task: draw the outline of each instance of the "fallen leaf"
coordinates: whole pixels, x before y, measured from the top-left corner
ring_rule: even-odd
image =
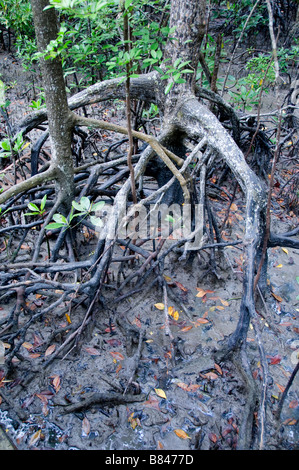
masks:
[[[164,310],[164,304],[162,303],[156,303],[154,306],[159,310]]]
[[[292,400],[289,405],[289,408],[294,409],[298,407],[298,401],[296,400]]]
[[[220,303],[221,301],[222,305],[227,306],[229,306],[229,303],[227,301],[223,300],[220,298]]]
[[[279,364],[281,361],[282,357],[279,355],[274,356],[270,357],[270,364],[272,365]]]
[[[135,419],[134,414],[134,412],[129,416],[128,421],[130,424],[132,428],[133,429],[137,428],[136,427],[141,425],[140,422],[139,418],[137,416]]]
[[[284,387],[277,383],[276,384],[279,389],[281,393],[283,393],[285,389]]]
[[[184,439],[191,439],[185,431],[181,429],[175,429],[174,432],[179,438]]]
[[[209,437],[210,440],[214,443],[216,443],[218,439],[217,435],[214,433],[210,433],[208,437]]]
[[[90,432],[90,423],[89,421],[85,416],[82,422],[82,431],[83,435],[84,435],[88,436]]]
[[[291,418],[286,419],[283,423],[285,425],[289,425],[287,426],[294,425],[297,423],[297,420],[293,418],[293,419]]]
[[[123,360],[124,358],[124,357],[121,353],[117,352],[110,352],[110,353],[115,359],[119,360]]]
[[[178,310],[177,312],[173,306],[169,306],[171,307],[168,307],[168,314],[177,321],[179,319],[179,315]]]
[[[188,289],[185,287],[180,283],[176,281],[175,280],[175,285],[180,288],[183,292],[188,292]]]
[[[71,324],[72,323],[70,317],[68,313],[65,314],[65,315],[68,323]]]
[[[204,290],[200,288],[195,288],[199,291],[196,296],[196,297],[200,297],[199,298],[203,297],[206,293],[206,291],[204,291]]]
[[[283,300],[281,297],[276,294],[272,292],[271,293],[272,295],[277,301],[282,302]]]
[[[159,402],[159,401],[156,397],[152,396],[149,396],[148,400],[144,402],[144,405],[149,406],[156,409],[160,411]]]
[[[236,204],[234,203],[232,203],[230,208],[232,212],[233,211],[238,211],[238,208]]]
[[[37,444],[38,441],[40,440],[42,432],[43,431],[39,430],[35,432],[31,437],[29,443],[29,447],[31,447]]]
[[[158,439],[157,444],[157,450],[162,449],[165,447],[163,445]]]
[[[49,346],[45,352],[45,356],[48,356],[52,354],[56,348],[56,345],[54,344],[50,346]]]
[[[178,382],[176,385],[182,389],[186,391],[188,391],[189,387],[188,385],[182,382]]]
[[[156,388],[154,389],[157,395],[162,398],[166,399],[166,395],[164,391],[163,390],[158,388],[157,390]]]
[[[287,254],[288,254],[288,250],[286,248],[282,248],[282,252],[283,251]]]
[[[192,326],[185,326],[187,327],[183,327],[180,331],[182,332],[186,332],[193,328]]]
[[[101,355],[101,354],[100,350],[97,349],[93,347],[85,347],[84,350],[91,355],[96,356]]]
[[[273,267],[278,268],[280,268],[284,266],[281,264],[279,264]]]
[[[193,322],[196,327],[199,324],[204,324],[209,323],[209,320],[205,318],[201,317],[199,318],[194,322]]]
[[[28,342],[24,342],[23,344],[22,342],[22,345],[25,349],[29,350],[33,349],[33,345],[32,344]]]
[[[217,380],[215,379],[219,378],[219,376],[213,372],[207,372],[206,374],[202,374],[202,376],[210,380]]]
[[[218,373],[221,375],[223,374],[221,367],[217,364],[215,362],[214,366]]]
[[[33,359],[40,357],[42,355],[39,353],[31,353],[30,352],[29,357]]]
[[[53,385],[56,393],[58,392],[60,388],[60,384],[61,380],[60,381],[60,376],[56,375],[53,378]]]

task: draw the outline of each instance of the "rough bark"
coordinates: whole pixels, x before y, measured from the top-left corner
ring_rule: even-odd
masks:
[[[58,191],[63,194],[63,199],[68,207],[74,197],[73,169],[73,165],[71,153],[71,140],[73,123],[72,116],[68,106],[61,62],[59,58],[45,59],[43,56],[40,60],[47,110],[47,114],[49,125],[49,132],[51,141],[52,159],[52,164],[55,168],[55,177],[58,187]],[[56,39],[58,34],[58,22],[56,13],[53,8],[45,10],[49,4],[48,0],[32,0],[31,2],[37,41],[39,52],[44,52],[51,41]]]

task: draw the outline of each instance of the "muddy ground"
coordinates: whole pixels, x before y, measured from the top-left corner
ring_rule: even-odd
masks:
[[[178,261],[179,254],[172,254],[167,260],[164,273],[173,296],[168,302],[178,314],[177,320],[169,316],[170,328],[174,341],[166,334],[164,313],[155,305],[163,302],[163,292],[157,288],[149,289],[145,286],[142,292],[115,304],[112,289],[105,289],[106,306],[95,305],[93,315],[93,328],[87,328],[77,346],[53,361],[45,369],[44,364],[52,356],[45,344],[57,349],[65,337],[65,333],[50,340],[53,331],[68,326],[65,307],[51,312],[33,325],[27,340],[34,348],[24,346],[21,351],[26,362],[16,365],[16,372],[11,382],[1,383],[4,394],[0,407],[0,424],[17,449],[94,450],[145,450],[236,449],[241,422],[247,399],[246,388],[237,364],[228,361],[220,364],[214,362],[212,351],[220,348],[221,341],[234,330],[238,319],[242,287],[242,250],[240,246],[226,248],[217,258],[217,277],[205,274],[208,252],[193,260],[192,266]],[[268,290],[266,296],[258,301],[260,331],[268,366],[265,449],[278,450],[299,450],[299,377],[297,376],[286,398],[279,423],[275,420],[274,415],[283,391],[296,364],[299,347],[299,285],[297,281],[299,260],[298,250],[278,248],[269,249]],[[16,120],[29,111],[30,93],[24,94],[30,87],[30,77],[23,72],[20,64],[9,54],[1,53],[1,78],[8,84],[15,82],[9,91],[11,120]],[[235,203],[225,235],[228,241],[242,239],[244,220],[244,202],[241,192],[237,192]],[[259,397],[262,390],[263,378],[259,349],[254,329],[250,328],[247,340],[248,354]],[[278,204],[275,198],[272,214],[272,227],[279,232],[287,232],[298,225],[298,218],[289,208]],[[138,360],[137,371],[128,390],[133,402],[107,403],[101,401],[104,395],[126,398],[122,393],[131,377],[132,361]],[[88,255],[97,239],[90,233],[82,236],[80,248]],[[33,313],[56,298],[29,298]],[[70,325],[82,322],[86,310],[80,307],[70,313]],[[213,207],[224,217],[227,200],[212,199]],[[31,368],[40,366],[44,371],[22,386]],[[71,412],[71,404],[84,403],[89,398],[93,399],[88,407]],[[10,304],[1,303],[0,319],[9,313]],[[288,176],[284,168],[280,168],[280,181]],[[19,258],[26,259],[31,242]],[[256,412],[253,426],[256,431],[259,418]],[[134,334],[130,342],[127,336],[128,327]],[[116,277],[119,267],[116,262],[112,268]],[[144,334],[142,343],[138,343],[141,330]],[[128,264],[126,274],[132,268]],[[21,321],[29,320],[24,315]]]

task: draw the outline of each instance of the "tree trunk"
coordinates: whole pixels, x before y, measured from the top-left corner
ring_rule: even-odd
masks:
[[[64,205],[69,207],[74,196],[73,164],[72,160],[71,149],[72,127],[73,123],[72,116],[68,106],[63,73],[61,62],[58,57],[51,59],[45,59],[43,56],[40,61],[44,88],[51,143],[52,159],[51,163],[55,168],[57,191],[62,194]],[[56,40],[59,31],[57,15],[54,8],[45,9],[49,4],[48,0],[31,0],[35,28],[38,48],[39,52],[43,53],[52,40]]]

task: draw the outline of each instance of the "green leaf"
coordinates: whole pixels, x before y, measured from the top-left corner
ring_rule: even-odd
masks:
[[[169,82],[165,90],[165,95],[168,94],[174,85],[174,82],[171,81],[170,84]]]
[[[0,142],[1,147],[5,150],[7,151],[11,151],[11,149],[10,144],[8,140],[3,140],[5,141]]]
[[[65,224],[55,223],[52,223],[48,224],[45,228],[48,230],[50,230],[58,228],[65,227]]]
[[[67,225],[68,223],[66,217],[61,214],[54,214],[53,216],[53,220],[58,223],[63,225]]]
[[[33,203],[29,203],[27,206],[28,208],[34,211],[40,212],[39,211],[39,209],[37,205]]]
[[[45,195],[42,200],[41,203],[40,208],[42,211],[45,207],[46,202],[47,198],[47,195]]]
[[[98,202],[94,204],[93,203],[92,210],[95,211],[99,210],[105,205],[105,201],[100,201]]]
[[[90,201],[88,197],[82,197],[80,201],[80,205],[82,206],[83,210],[88,211],[90,209],[90,205],[91,205]]]
[[[101,227],[103,226],[103,221],[99,217],[91,216],[90,217],[90,221],[94,226]]]
[[[83,211],[84,210],[82,205],[76,202],[77,201],[72,201],[72,205],[75,209],[79,211]]]

